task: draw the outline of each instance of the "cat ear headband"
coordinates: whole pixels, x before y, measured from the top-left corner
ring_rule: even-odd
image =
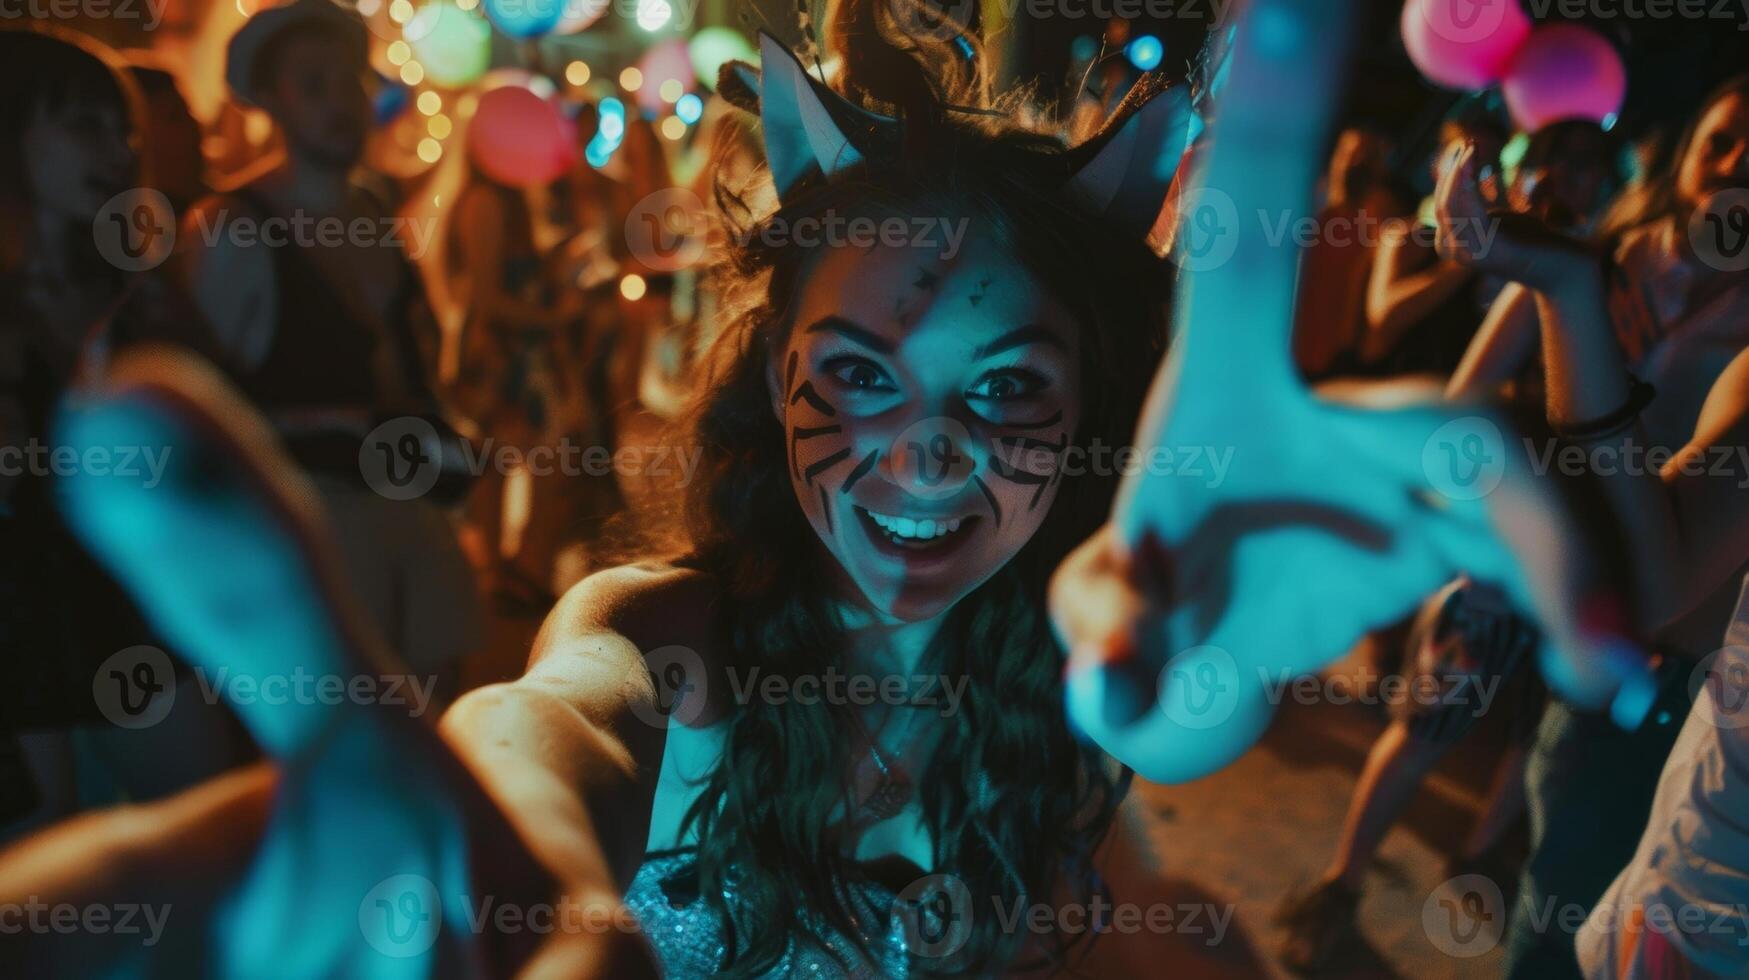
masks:
[[[819,174],[829,179],[870,158],[879,158],[899,146],[903,120],[863,110],[808,73],[795,54],[767,33],[760,32],[761,70],[741,62],[730,62],[722,71],[718,89],[728,100],[760,117],[768,165],[780,200],[794,192],[808,176]],[[1146,77],[1129,92],[1108,121],[1094,136],[1063,154],[1062,192],[1128,234],[1144,238],[1155,221],[1189,141],[1200,128],[1185,85],[1167,87],[1156,78]]]

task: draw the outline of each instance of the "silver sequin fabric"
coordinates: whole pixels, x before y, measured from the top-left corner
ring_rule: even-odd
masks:
[[[689,850],[648,855],[623,898],[637,917],[668,980],[692,980],[715,976],[726,953],[722,924],[714,910],[698,894],[694,855]],[[813,943],[792,940],[783,958],[766,976],[776,978],[902,978],[908,976],[905,930],[897,895],[874,882],[857,882],[850,887],[853,899],[867,922],[887,922],[884,940],[866,944],[877,955],[873,962],[848,938],[826,930],[822,932],[835,955]],[[732,904],[734,896],[725,888],[725,899]]]

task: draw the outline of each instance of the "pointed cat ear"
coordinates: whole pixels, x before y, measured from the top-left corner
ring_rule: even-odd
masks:
[[[865,114],[810,77],[796,56],[769,34],[760,33],[761,70],[756,87],[767,160],[780,198],[816,167],[827,177],[864,159],[843,130],[825,100],[833,100],[840,114]],[[752,82],[743,75],[740,82]]]
[[[1162,90],[1142,83],[1127,96],[1103,130],[1076,150],[1075,166],[1066,186],[1067,192],[1088,207],[1141,238],[1146,236],[1161,209],[1186,147],[1201,126],[1190,104],[1189,87],[1183,84]]]

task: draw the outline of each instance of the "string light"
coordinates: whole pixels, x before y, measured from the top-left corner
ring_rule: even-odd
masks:
[[[620,283],[620,293],[626,300],[636,301],[644,297],[647,291],[647,285],[643,277],[633,272],[623,277]]]
[[[442,107],[442,97],[435,91],[425,91],[419,95],[416,104],[420,113],[429,116],[438,114]]]
[[[411,0],[393,0],[389,8],[389,14],[390,20],[397,24],[405,25],[413,18],[414,10]]]
[[[425,71],[422,65],[416,61],[410,61],[401,67],[400,76],[404,84],[411,86],[416,86],[425,78]]]
[[[628,67],[621,72],[619,76],[620,85],[628,91],[637,91],[643,85],[643,74],[637,67]]]
[[[578,60],[569,63],[565,70],[565,77],[568,83],[574,86],[581,86],[587,83],[591,75],[591,70],[585,62]]]
[[[386,51],[387,60],[393,65],[398,66],[405,64],[412,56],[411,47],[403,40],[396,40],[389,44]]]
[[[447,138],[453,130],[453,124],[447,116],[441,115],[435,115],[428,122],[428,131],[431,136],[439,140]]]
[[[680,80],[671,78],[662,82],[658,90],[659,97],[665,102],[674,104],[684,93],[684,85]]]
[[[672,6],[665,0],[638,0],[635,17],[639,27],[646,31],[653,32],[659,29],[669,21],[673,14]]]
[[[676,142],[684,137],[687,127],[684,121],[674,116],[670,116],[662,120],[660,127],[661,135]]]
[[[417,155],[424,162],[429,164],[437,162],[442,156],[442,145],[435,139],[428,137],[420,141],[417,148]]]

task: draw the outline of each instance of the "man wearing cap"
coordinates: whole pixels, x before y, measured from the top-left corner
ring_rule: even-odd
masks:
[[[447,675],[478,636],[474,583],[446,515],[427,499],[371,478],[369,438],[376,431],[388,452],[405,454],[405,434],[444,430],[413,326],[429,315],[423,284],[406,254],[392,213],[353,181],[371,124],[367,31],[357,13],[328,0],[296,0],[252,15],[228,44],[226,78],[235,99],[269,113],[284,141],[284,157],[240,187],[202,200],[183,223],[184,267],[191,291],[223,345],[232,379],[274,425],[322,493],[355,592],[387,639],[422,676]],[[387,460],[396,474],[427,463],[426,440],[411,458]]]

